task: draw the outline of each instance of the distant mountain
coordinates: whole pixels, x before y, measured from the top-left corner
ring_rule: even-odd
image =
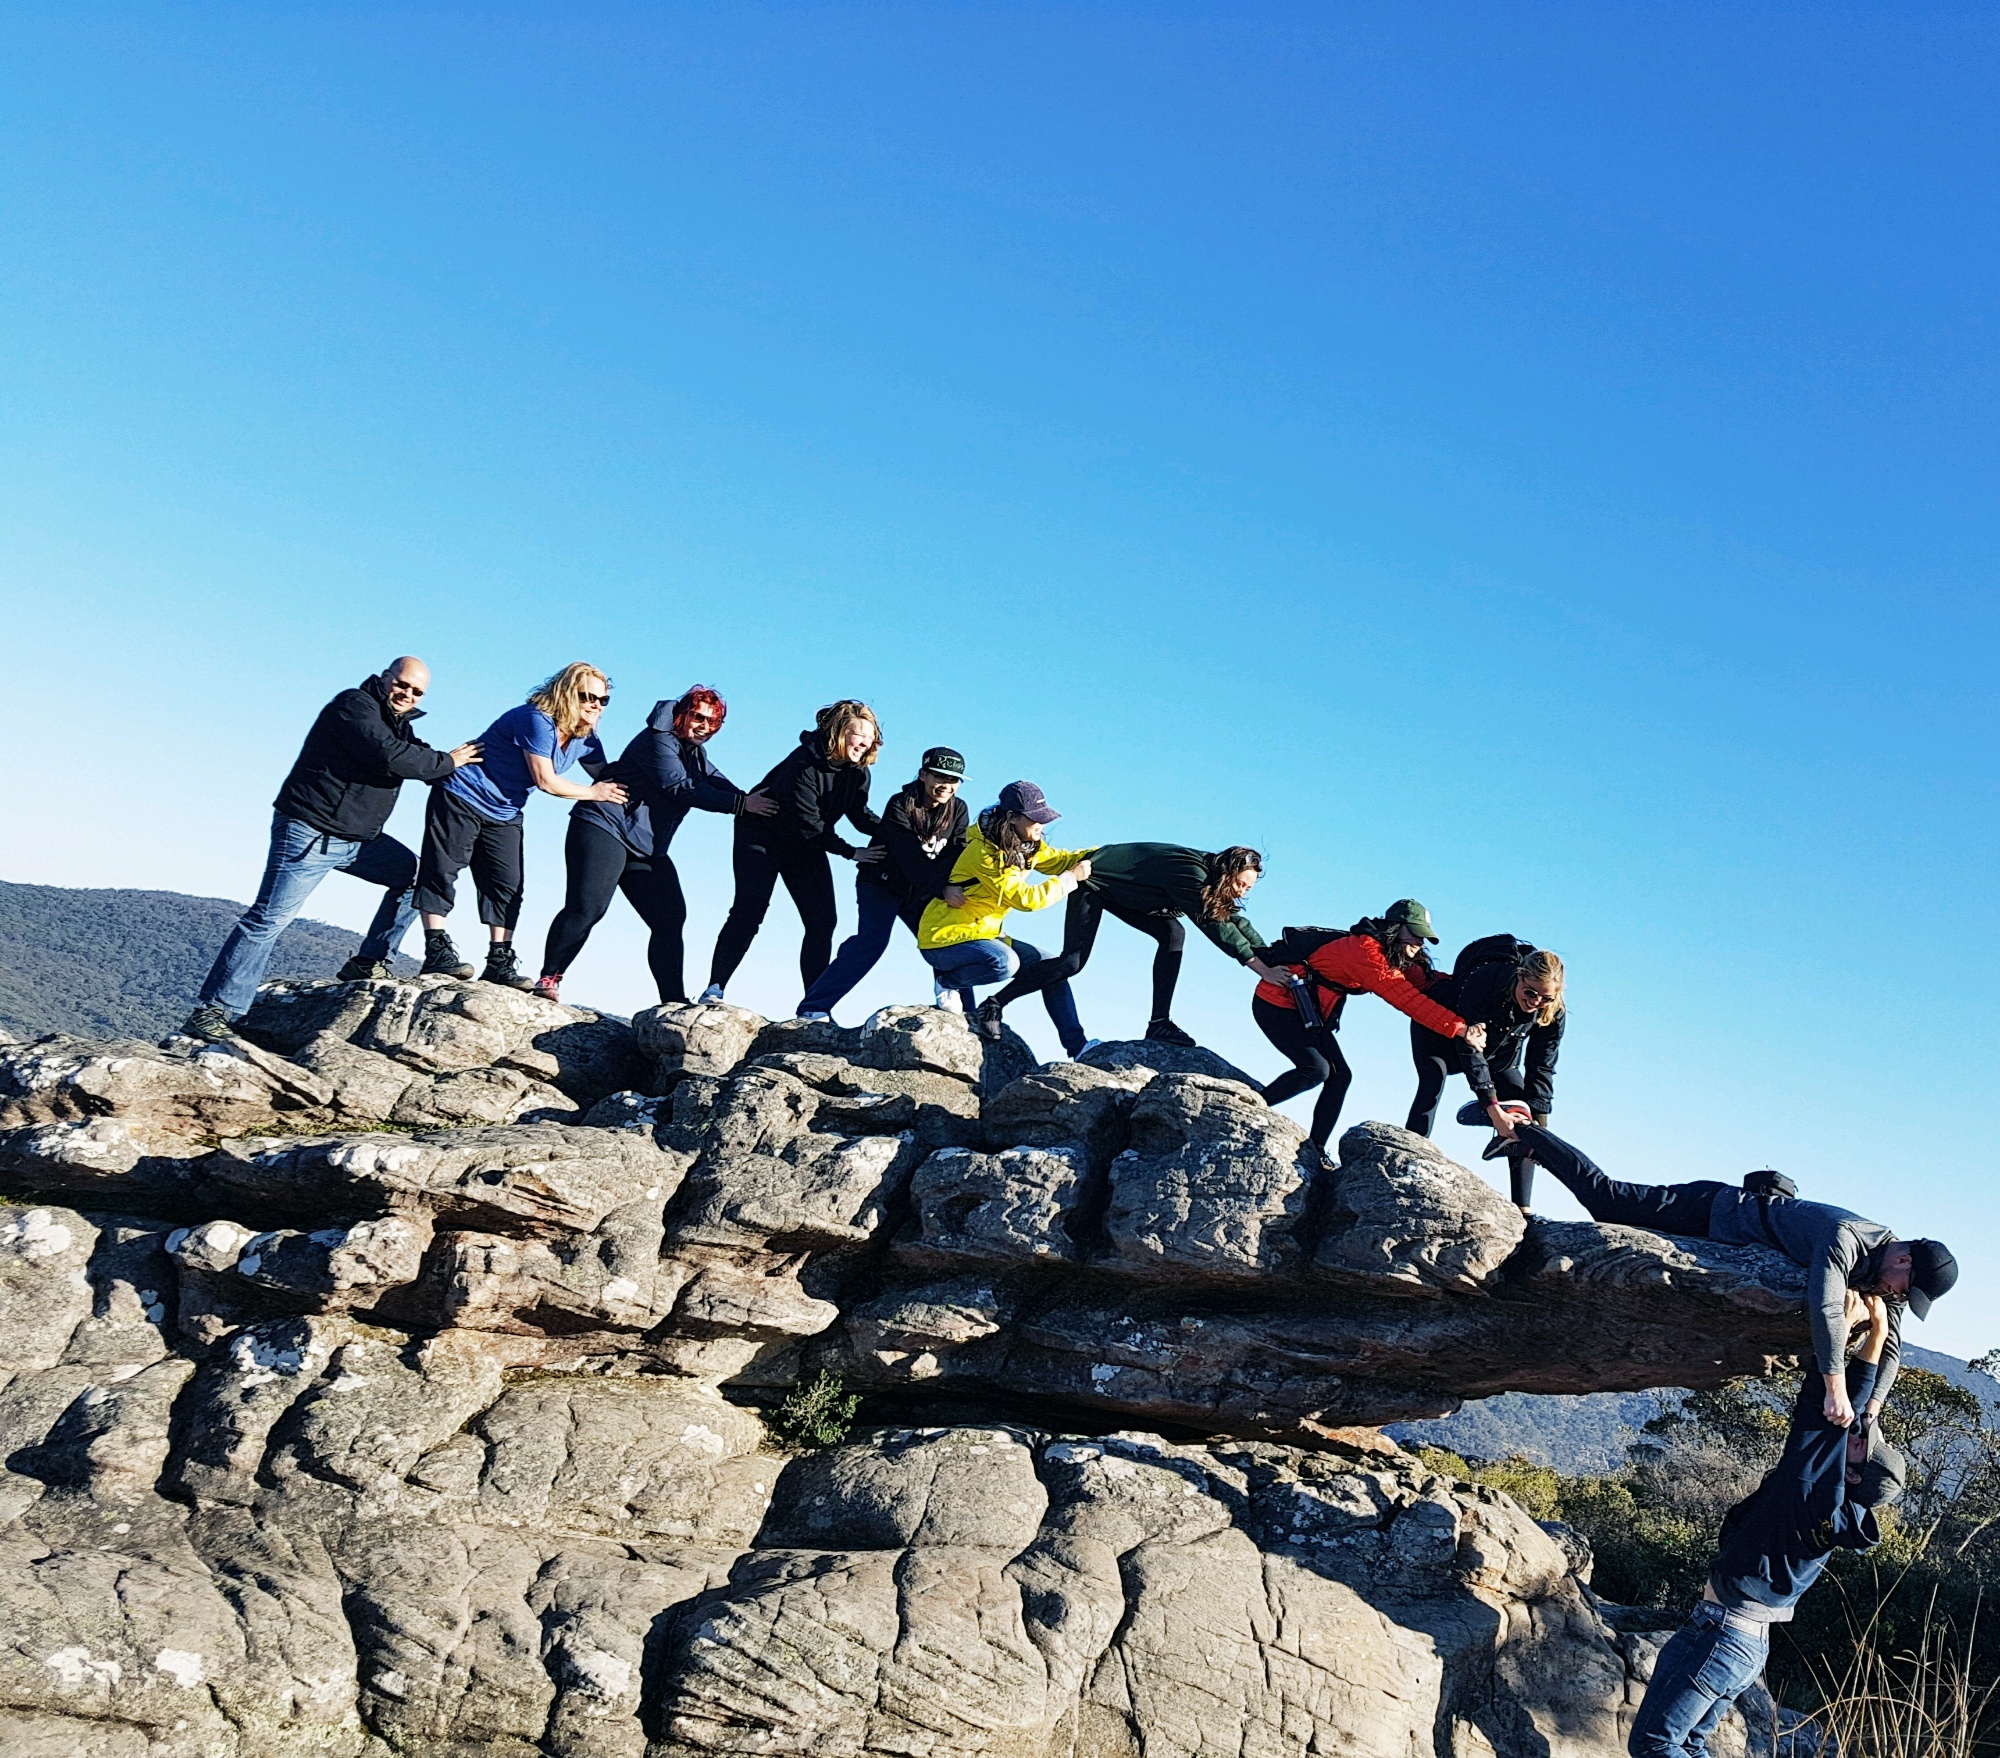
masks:
[[[184,1020],[217,951],[245,906],[228,900],[149,890],[79,889],[0,882],[0,1028],[27,1040],[51,1032],[158,1039]],[[271,976],[329,976],[358,949],[359,935],[328,924],[300,919],[281,938],[269,972]]]
[[[1643,1426],[1680,1394],[1670,1391],[1596,1394],[1569,1397],[1508,1394],[1469,1403],[1448,1418],[1393,1425],[1385,1431],[1404,1446],[1441,1446],[1469,1459],[1498,1459],[1516,1455],[1573,1476],[1603,1474],[1626,1463],[1626,1449]],[[1953,1383],[1972,1389],[1986,1405],[1989,1422],[2000,1421],[2000,1383],[1953,1357],[1906,1344],[1902,1352],[1906,1364],[1934,1371]]]

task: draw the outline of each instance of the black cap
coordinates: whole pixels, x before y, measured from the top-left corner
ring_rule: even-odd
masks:
[[[997,804],[1002,811],[1020,814],[1033,822],[1044,825],[1055,821],[1062,815],[1049,806],[1043,790],[1036,784],[1025,780],[1008,783],[1000,792]]]
[[[1860,1482],[1849,1493],[1849,1500],[1861,1506],[1873,1509],[1894,1502],[1903,1494],[1907,1475],[1907,1464],[1903,1453],[1883,1437],[1879,1423],[1870,1423],[1867,1434],[1867,1454],[1860,1473]]]
[[[965,773],[964,759],[958,751],[947,747],[933,747],[924,752],[919,768],[943,777],[962,780]]]
[[[1911,1241],[1912,1262],[1911,1283],[1907,1298],[1908,1309],[1919,1319],[1926,1318],[1933,1302],[1949,1291],[1959,1278],[1955,1257],[1939,1242],[1928,1240]]]

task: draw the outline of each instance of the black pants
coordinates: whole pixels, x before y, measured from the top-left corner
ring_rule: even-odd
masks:
[[[1073,890],[1068,901],[1062,952],[1059,956],[1028,966],[994,998],[1004,1005],[1075,977],[1089,960],[1102,917],[1108,913],[1156,941],[1152,975],[1152,1020],[1168,1019],[1183,957],[1185,929],[1180,917],[1126,912],[1086,886]]]
[[[1612,1180],[1584,1154],[1543,1127],[1519,1123],[1515,1134],[1527,1147],[1534,1161],[1545,1167],[1565,1185],[1594,1220],[1694,1238],[1708,1238],[1714,1199],[1729,1186],[1712,1180],[1663,1185],[1634,1184]]]
[[[648,963],[662,1002],[685,1002],[683,931],[687,908],[675,866],[664,849],[647,858],[632,853],[620,838],[580,817],[571,817],[566,838],[567,891],[564,907],[550,924],[542,967],[544,975],[566,973],[607,911],[614,892],[621,890],[649,929]]]
[[[481,923],[511,932],[519,920],[523,885],[523,821],[520,816],[505,822],[491,821],[442,786],[432,786],[413,902],[421,913],[448,916],[454,906],[456,878],[469,866],[474,880]]]
[[[1444,1037],[1413,1021],[1411,1027],[1412,1048],[1418,1082],[1406,1125],[1410,1131],[1427,1137],[1431,1135],[1441,1097],[1449,1075],[1466,1073],[1470,1062],[1461,1041]],[[1498,1099],[1527,1101],[1526,1086],[1518,1058],[1507,1068],[1489,1066]]]
[[[1295,1064],[1293,1071],[1278,1077],[1262,1089],[1262,1097],[1273,1107],[1320,1084],[1322,1091],[1314,1109],[1310,1133],[1312,1141],[1323,1149],[1329,1143],[1353,1075],[1332,1032],[1309,1033],[1298,1011],[1253,996],[1252,1016],[1269,1041]]]
[[[831,961],[837,911],[828,854],[820,849],[792,850],[738,839],[733,854],[735,898],[715,944],[710,973],[710,983],[725,986],[740,965],[761,926],[778,880],[782,880],[800,915],[804,930],[800,955],[801,982],[808,990]]]

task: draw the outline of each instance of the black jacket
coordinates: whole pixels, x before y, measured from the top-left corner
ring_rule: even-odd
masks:
[[[810,729],[800,734],[799,745],[757,784],[779,806],[776,815],[759,818],[740,815],[736,822],[737,839],[787,856],[815,849],[851,858],[858,850],[838,835],[836,826],[843,817],[870,838],[882,828],[881,819],[867,806],[871,774],[866,766],[833,763],[824,755],[824,733]]]
[[[884,885],[903,905],[920,911],[925,904],[941,896],[959,854],[964,850],[970,814],[964,801],[956,796],[944,808],[941,843],[936,854],[925,853],[924,841],[912,823],[912,811],[923,812],[918,782],[908,783],[887,802],[871,846],[886,850],[882,862],[860,868],[861,878]]]
[[[319,713],[274,803],[276,810],[338,839],[366,842],[380,836],[405,781],[436,782],[455,771],[450,756],[415,738],[409,729],[421,710],[398,716],[391,711],[381,677],[372,675],[358,687],[341,692]]]
[[[1547,1026],[1536,1025],[1534,1015],[1522,1011],[1513,998],[1518,967],[1511,961],[1502,960],[1476,965],[1471,971],[1435,982],[1427,993],[1471,1024],[1484,1023],[1488,1031],[1485,1051],[1475,1051],[1461,1039],[1451,1043],[1480,1102],[1492,1103],[1497,1095],[1492,1070],[1511,1068],[1526,1047],[1525,1090],[1530,1108],[1538,1118],[1552,1113],[1554,1075],[1566,1020],[1565,1009]]]
[[[678,828],[692,808],[724,813],[739,812],[745,795],[709,761],[703,744],[677,737],[672,728],[674,701],[664,699],[655,706],[644,729],[630,741],[606,775],[626,787],[629,801],[623,806],[603,801],[579,802],[571,814],[619,838],[633,854],[643,858],[666,854]]]

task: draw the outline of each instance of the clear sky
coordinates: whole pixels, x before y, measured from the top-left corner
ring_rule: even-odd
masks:
[[[468,738],[562,662],[587,657],[613,674],[612,743],[695,679],[730,697],[717,761],[747,785],[834,695],[870,698],[886,726],[885,792],[933,741],[962,747],[978,802],[1025,774],[1064,811],[1057,840],[1253,841],[1269,856],[1255,920],[1343,924],[1409,893],[1429,903],[1447,943],[1509,929],[1565,955],[1573,1003],[1555,1124],[1618,1172],[1723,1178],[1774,1161],[1806,1190],[1956,1246],[1966,1280],[1912,1340],[1968,1355],[1997,1344],[1994,599],[1999,18],[1986,6],[487,6],[10,6],[0,30],[0,549],[15,751],[0,775],[0,877],[249,895],[277,782],[320,703],[406,649],[432,663],[435,741]],[[1206,1041],[1269,1076],[1240,971],[1194,942],[1177,1014]],[[1403,1116],[1412,1079],[1401,1019],[1368,1000],[1350,1008],[1351,1119]],[[1098,1036],[1139,1030],[1146,942],[1109,923],[1078,999]],[[619,902],[566,992],[623,1011],[649,1001],[637,927]],[[697,976],[727,900],[727,823],[704,818],[680,838]],[[782,898],[731,997],[776,1013],[795,1004],[797,926]],[[530,806],[528,960],[561,896],[562,806]],[[904,937],[848,1010],[929,994]],[[330,880],[312,913],[358,926],[374,894]],[[414,793],[391,829],[420,834]]]

